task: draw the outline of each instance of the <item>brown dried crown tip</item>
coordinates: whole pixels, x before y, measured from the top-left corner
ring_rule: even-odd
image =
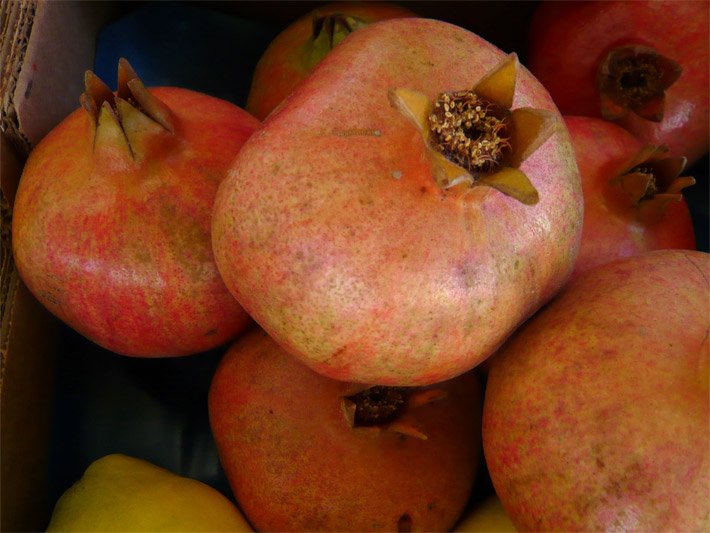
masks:
[[[611,183],[619,187],[631,206],[639,209],[644,215],[657,218],[662,215],[670,202],[676,202],[682,199],[681,190],[696,183],[692,176],[680,176],[686,165],[686,157],[667,157],[668,148],[664,146],[654,146],[650,145],[643,148],[627,165],[627,169],[617,177],[613,179]]]
[[[85,72],[85,91],[80,97],[80,102],[91,118],[96,128],[94,143],[94,150],[106,147],[114,150],[124,143],[124,151],[130,155],[131,159],[140,160],[146,155],[148,140],[156,135],[174,132],[175,122],[173,114],[165,104],[148,91],[126,59],[120,58],[118,65],[118,86],[115,95],[100,78],[90,71]]]
[[[446,392],[442,389],[430,388],[424,389],[405,387],[355,385],[349,394],[342,398],[342,404],[343,412],[349,427],[393,431],[403,435],[426,440],[427,436],[416,421],[416,409],[446,396]]]
[[[609,52],[599,66],[597,74],[597,87],[600,94],[601,112],[604,119],[616,120],[631,112],[647,120],[660,123],[664,115],[665,91],[681,76],[682,68],[678,63],[657,53],[655,49],[649,47],[636,45],[618,47]]]
[[[545,110],[526,108],[511,109],[514,98],[518,64],[517,54],[511,54],[479,81],[473,89],[440,93],[434,103],[421,93],[405,88],[396,88],[389,91],[390,103],[419,128],[431,156],[433,176],[440,187],[449,188],[464,184],[469,187],[484,185],[494,188],[528,205],[537,203],[539,195],[525,173],[519,169],[520,164],[553,134],[557,121],[554,114]]]

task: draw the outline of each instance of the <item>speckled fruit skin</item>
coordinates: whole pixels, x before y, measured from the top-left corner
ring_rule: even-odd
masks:
[[[303,60],[304,47],[312,35],[313,11],[294,22],[275,38],[259,60],[254,72],[246,106],[246,110],[259,119],[264,120],[272,110],[288,96],[299,82],[309,74],[311,70]],[[380,2],[338,2],[317,7],[319,15],[338,13],[356,17],[367,23],[394,18],[414,16],[412,12],[402,6]]]
[[[521,322],[558,291],[571,272],[581,235],[582,195],[574,156],[561,117],[555,133],[521,167],[538,189],[541,201],[529,207],[488,187],[475,187],[467,192],[440,189],[434,179],[426,145],[416,127],[389,104],[387,93],[391,87],[408,87],[433,99],[440,91],[471,87],[505,57],[504,53],[472,33],[442,21],[410,18],[378,22],[353,33],[327,56],[284,104],[244,146],[218,193],[213,218],[213,246],[218,267],[228,287],[256,321],[288,351],[320,373],[336,379],[386,385],[421,385],[441,381],[462,373],[488,357]],[[513,107],[532,106],[558,112],[544,88],[521,66]]]
[[[684,199],[669,204],[663,216],[655,220],[649,220],[638,217],[638,209],[622,202],[614,195],[617,191],[611,189],[609,182],[628,169],[628,164],[644,147],[634,136],[616,124],[596,118],[566,116],[565,120],[575,152],[581,179],[585,203],[582,242],[572,278],[598,265],[620,258],[658,249],[695,249],[696,245],[691,217],[688,206]]]
[[[636,44],[653,47],[661,54],[679,63],[683,69],[681,77],[666,91],[665,112],[662,122],[655,123],[630,114],[618,123],[645,143],[668,146],[674,156],[687,157],[691,165],[708,151],[709,133],[709,16],[710,4],[702,1],[638,1],[561,2],[542,2],[531,23],[528,67],[548,90],[563,114],[601,117],[598,93],[595,82],[598,65],[610,50],[618,46]]]
[[[70,115],[40,142],[28,159],[20,184],[13,212],[13,252],[19,272],[31,291],[50,311],[83,335],[113,352],[135,356],[184,355],[212,348],[227,341],[243,330],[251,320],[226,289],[214,264],[210,236],[210,215],[217,188],[235,154],[260,123],[231,103],[195,92],[176,88],[157,88],[150,91],[169,106],[176,118],[179,141],[165,146],[155,145],[145,163],[128,168],[120,160],[109,157],[97,162],[92,155],[93,127],[88,114],[81,108]]]
[[[214,376],[209,395],[210,422],[222,465],[241,509],[256,529],[266,531],[396,531],[401,518],[408,514],[411,531],[444,531],[451,528],[463,510],[472,486],[480,451],[480,390],[476,376],[471,372],[435,387],[447,391],[447,396],[412,410],[421,429],[429,438],[425,440],[378,428],[349,427],[342,411],[342,397],[348,395],[350,384],[329,379],[312,371],[285,352],[259,328],[237,340],[221,362]]]
[[[650,531],[707,531],[709,527],[710,453],[708,395],[709,255],[698,251],[661,250],[602,265],[571,283],[553,302],[521,328],[499,354],[492,358],[484,403],[483,438],[486,461],[495,489],[513,523],[520,530],[600,531],[619,530]]]

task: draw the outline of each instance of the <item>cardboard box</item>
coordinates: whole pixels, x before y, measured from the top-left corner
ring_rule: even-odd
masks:
[[[11,258],[11,210],[23,163],[30,149],[53,127],[76,106],[76,93],[81,90],[84,70],[92,66],[94,51],[93,41],[99,27],[112,11],[108,4],[75,2],[39,3],[32,1],[3,1],[2,54],[2,143],[1,147],[2,201],[2,341],[0,348],[1,441],[0,470],[0,527],[3,531],[44,529],[47,523],[46,510],[49,504],[48,475],[51,406],[59,324],[32,296],[18,277]]]
[[[78,106],[78,96],[83,90],[83,71],[95,67],[96,41],[101,29],[144,7],[146,3],[20,0],[2,0],[2,70],[1,74],[2,116],[1,172],[2,182],[2,341],[0,345],[0,477],[0,531],[45,529],[55,501],[93,459],[110,452],[130,453],[210,484],[228,494],[229,489],[219,467],[206,421],[205,396],[210,376],[221,355],[221,350],[179,360],[149,361],[128,360],[94,346],[58,322],[32,296],[20,281],[12,262],[10,225],[12,206],[23,163],[32,147],[52,128]],[[517,50],[524,63],[528,22],[537,2],[399,2],[420,14],[456,23],[492,41],[506,51]],[[274,35],[297,17],[326,2],[187,2],[187,7],[270,27]],[[186,9],[186,4],[164,3],[160,9]],[[707,215],[707,193],[695,208]],[[491,489],[483,475],[478,490],[483,494]],[[257,58],[264,46],[250,52]],[[182,398],[174,398],[177,389]]]

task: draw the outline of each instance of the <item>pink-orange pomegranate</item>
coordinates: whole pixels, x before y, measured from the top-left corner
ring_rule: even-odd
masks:
[[[372,387],[331,380],[312,371],[285,352],[259,328],[237,339],[218,367],[209,394],[210,421],[222,465],[241,509],[258,531],[449,531],[463,510],[471,490],[480,453],[480,389],[474,372],[427,388]]]
[[[685,158],[669,157],[662,147],[644,146],[633,135],[614,123],[597,118],[566,116],[565,120],[577,158],[584,196],[584,219],[581,245],[573,276],[606,262],[656,249],[692,249],[696,247],[693,226],[688,206],[680,190],[694,183],[694,178],[682,175],[686,163]]]
[[[615,121],[638,137],[643,143],[668,146],[672,157],[687,157],[690,165],[707,153],[710,133],[709,84],[709,60],[710,4],[705,1],[621,1],[558,2],[542,2],[533,19],[530,32],[529,67],[547,88],[563,114],[601,117]]]
[[[491,358],[484,402],[483,435],[485,457],[494,487],[510,519],[519,530],[552,531],[707,531],[710,527],[710,422],[709,400],[710,256],[700,251],[658,250],[601,265],[568,284],[560,295],[515,333],[502,350]]]
[[[213,218],[213,249],[223,280],[244,307],[277,342],[316,371],[335,379],[385,385],[420,385],[442,381],[464,372],[487,358],[520,323],[557,292],[571,272],[581,235],[582,199],[577,168],[564,124],[544,88],[511,56],[464,29],[439,21],[406,17],[374,23],[355,32],[330,52],[241,150],[218,193]]]
[[[249,318],[225,287],[214,264],[210,236],[210,215],[216,191],[231,160],[259,124],[257,120],[231,103],[197,92],[169,87],[146,89],[124,59],[119,64],[119,85],[116,95],[89,71],[81,108],[68,116],[40,142],[30,155],[21,178],[13,213],[13,251],[19,272],[31,291],[49,310],[86,337],[112,351],[133,356],[159,356],[184,355],[213,348],[236,336],[249,322]]]
[[[320,6],[297,20],[290,25],[273,40],[260,59],[255,69],[245,109],[261,121],[288,96],[299,82],[336,46],[352,32],[370,23],[391,18],[409,17],[415,14],[400,5],[384,2],[336,2]]]

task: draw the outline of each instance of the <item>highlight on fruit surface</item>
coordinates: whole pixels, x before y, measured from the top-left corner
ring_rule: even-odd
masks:
[[[616,259],[657,249],[694,249],[696,244],[690,211],[681,190],[696,183],[694,177],[683,175],[686,158],[668,156],[668,148],[641,144],[636,138],[618,125],[598,118],[566,116],[565,120],[575,151],[583,188],[585,205],[582,241],[573,277],[595,266]]]
[[[433,102],[422,93],[404,88],[392,88],[389,93],[390,102],[415,124],[422,133],[425,144],[429,147],[434,177],[440,187],[448,188],[463,184],[470,186],[486,185],[531,206],[540,200],[537,191],[525,173],[519,169],[521,163],[553,134],[556,119],[554,114],[546,110],[530,108],[517,108],[511,112],[519,63],[517,55],[512,53],[471,89],[440,93]]]
[[[357,30],[325,57],[239,153],[215,200],[212,233],[215,258],[225,283],[243,306],[279,345],[317,372],[342,381],[393,386],[427,385],[457,376],[485,360],[519,324],[556,293],[570,274],[581,236],[582,198],[577,168],[567,131],[546,90],[518,61],[467,30],[439,21],[413,17],[382,21]]]
[[[38,300],[60,319],[91,340],[116,353],[144,357],[185,355],[213,348],[236,336],[251,320],[225,288],[213,260],[210,237],[210,217],[214,196],[230,162],[260,123],[231,103],[196,92],[172,87],[147,89],[124,58],[118,64],[118,87],[115,94],[90,70],[85,74],[85,92],[80,96],[81,108],[69,115],[39,143],[30,155],[21,177],[13,214],[13,253],[20,275]]]
[[[336,381],[313,372],[282,349],[261,330],[256,329],[239,338],[223,358],[214,376],[209,395],[210,423],[222,465],[241,509],[258,531],[449,531],[461,514],[472,489],[480,454],[480,384],[472,371],[455,379],[424,388],[375,386]]]
[[[381,2],[335,2],[322,5],[292,23],[273,40],[256,65],[246,106],[247,110],[260,120],[265,119],[293,90],[327,54],[353,32],[370,24],[382,20],[416,16],[413,12],[406,8],[393,3]]]

